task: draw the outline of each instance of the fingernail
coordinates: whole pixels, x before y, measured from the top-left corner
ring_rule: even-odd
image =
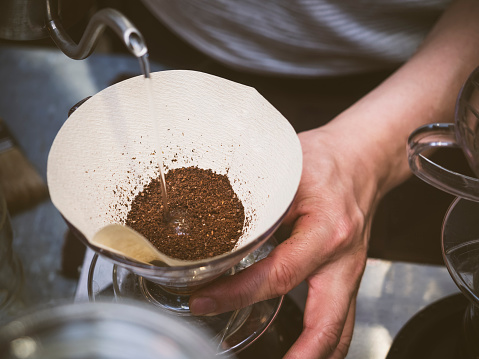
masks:
[[[217,306],[215,301],[211,298],[207,297],[199,297],[193,299],[190,304],[190,311],[191,311],[193,315],[202,315],[213,314],[216,309]]]

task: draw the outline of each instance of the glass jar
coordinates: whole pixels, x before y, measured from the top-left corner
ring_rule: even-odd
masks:
[[[0,357],[7,359],[129,359],[137,358],[148,359],[210,359],[215,357],[215,352],[203,333],[184,325],[168,315],[150,310],[137,304],[125,303],[69,303],[36,311],[13,321],[0,328]]]

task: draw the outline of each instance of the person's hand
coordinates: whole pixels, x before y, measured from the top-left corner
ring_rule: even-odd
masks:
[[[355,300],[366,260],[367,241],[373,207],[376,202],[376,183],[367,165],[368,158],[361,158],[360,151],[346,136],[341,136],[326,127],[299,134],[303,150],[303,174],[296,198],[284,222],[292,227],[291,236],[275,248],[268,257],[232,277],[221,279],[194,294],[189,302],[194,315],[216,314],[244,307],[253,303],[286,294],[305,279],[309,287],[304,316],[304,327],[301,335],[287,354],[286,358],[342,358],[346,355],[352,336],[355,313]]]

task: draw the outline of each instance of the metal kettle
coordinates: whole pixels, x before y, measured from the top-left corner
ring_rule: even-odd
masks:
[[[110,8],[100,10],[92,16],[78,44],[74,42],[64,28],[74,23],[87,13],[92,1],[82,0],[78,1],[66,0],[0,0],[0,38],[11,40],[33,40],[47,37],[51,37],[60,50],[69,57],[75,59],[83,59],[89,56],[93,50],[97,40],[107,25],[120,37],[127,48],[133,55],[139,58],[146,56],[148,50],[142,35],[126,17],[118,11]]]

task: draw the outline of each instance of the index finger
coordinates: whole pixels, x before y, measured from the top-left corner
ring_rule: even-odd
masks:
[[[310,243],[315,241],[316,247],[320,245],[312,231],[304,233],[299,231],[274,249],[269,256],[233,276],[221,278],[206,287],[199,290],[192,295],[190,301],[190,310],[195,315],[213,315],[241,308],[260,301],[286,294],[301,282],[321,264],[321,257],[315,254],[318,250],[311,247]]]

